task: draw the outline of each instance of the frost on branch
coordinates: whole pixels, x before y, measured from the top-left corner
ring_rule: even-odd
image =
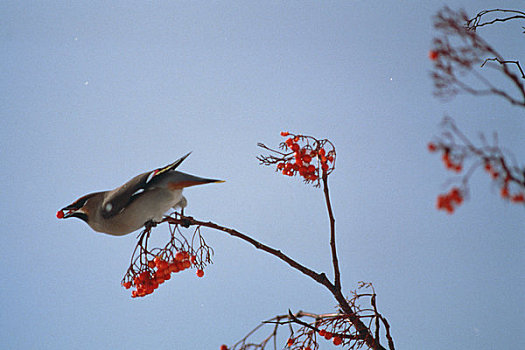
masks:
[[[320,186],[320,179],[330,174],[334,170],[336,154],[334,145],[328,139],[319,140],[311,136],[297,135],[287,132],[281,132],[281,137],[287,137],[287,139],[279,144],[279,150],[272,149],[261,143],[257,145],[271,152],[269,156],[261,155],[256,158],[264,165],[276,165],[276,170],[287,176],[293,176],[298,175],[304,178],[305,183],[311,183],[318,187]]]
[[[324,344],[329,343],[347,349],[369,348],[365,339],[360,336],[358,331],[350,320],[348,315],[339,310],[339,312],[327,314],[317,314],[300,311],[294,314],[290,311],[286,314],[276,316],[264,322],[253,329],[244,337],[232,346],[229,350],[281,349],[300,350],[319,350]],[[370,331],[370,336],[379,339],[381,324],[385,329],[384,333],[390,349],[394,349],[393,341],[390,332],[390,327],[387,321],[377,310],[375,291],[371,283],[359,282],[357,290],[352,291],[351,297],[347,299],[348,304],[355,310],[355,314],[367,327]],[[285,333],[284,338],[278,336],[281,329]],[[284,345],[282,339],[286,339]]]
[[[152,226],[148,224],[140,234],[138,241],[132,256],[130,265],[122,281],[122,285],[127,289],[132,287],[136,288],[132,291],[132,297],[143,297],[152,293],[159,287],[159,285],[170,279],[172,274],[181,272],[191,267],[198,269],[196,273],[198,277],[203,277],[205,266],[213,262],[211,258],[213,254],[212,248],[207,245],[200,231],[200,226],[196,226],[189,241],[182,232],[180,228],[183,224],[178,223],[185,220],[178,217],[178,214],[174,213],[172,217],[168,217],[162,221],[169,222],[170,238],[167,244],[162,248],[149,248],[148,243]]]
[[[432,48],[428,56],[435,63],[432,75],[437,96],[446,97],[451,97],[460,92],[466,92],[473,95],[494,95],[502,97],[512,104],[525,107],[525,87],[524,82],[525,76],[518,60],[511,61],[506,59],[501,55],[490,45],[478,35],[476,28],[496,22],[494,21],[482,22],[480,18],[487,13],[481,13],[473,19],[469,19],[464,11],[454,11],[446,7],[437,14],[433,25],[440,35],[434,39]],[[501,82],[510,83],[510,89],[504,89],[490,79],[485,76],[489,67],[496,71]],[[518,15],[511,18],[525,19],[525,16]],[[510,19],[500,18],[500,22]]]
[[[499,190],[502,198],[513,203],[525,204],[525,167],[520,167],[509,152],[504,152],[498,143],[496,134],[490,143],[484,135],[480,136],[479,144],[475,144],[460,131],[452,119],[446,117],[442,123],[443,132],[428,144],[428,151],[441,154],[445,168],[459,174],[459,187],[453,187],[450,192],[439,196],[437,202],[437,208],[452,213],[463,201],[464,196],[468,193],[468,183],[470,178],[476,170],[481,169],[487,174]]]

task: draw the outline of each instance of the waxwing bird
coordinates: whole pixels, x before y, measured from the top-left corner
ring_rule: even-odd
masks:
[[[201,184],[225,182],[221,180],[202,178],[174,170],[189,156],[191,152],[176,161],[166,166],[136,176],[121,186],[113,190],[93,193],[85,195],[57,212],[57,219],[75,217],[83,220],[95,231],[119,236],[133,232],[148,223],[160,222],[167,211],[171,208],[184,208],[187,204],[187,200],[182,194],[183,188]]]

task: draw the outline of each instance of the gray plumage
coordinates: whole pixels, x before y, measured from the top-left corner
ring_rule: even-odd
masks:
[[[124,235],[132,232],[142,227],[148,222],[158,222],[162,220],[164,214],[172,208],[185,208],[188,200],[182,195],[183,188],[206,183],[224,182],[220,180],[202,178],[174,170],[191,154],[188,154],[167,166],[138,175],[114,190],[93,193],[83,196],[71,204],[63,208],[57,213],[57,217],[69,218],[76,217],[85,221],[93,230],[113,235]]]

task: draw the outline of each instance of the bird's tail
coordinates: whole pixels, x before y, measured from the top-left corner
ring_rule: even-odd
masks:
[[[190,151],[189,153],[188,153],[179,159],[172,163],[166,166],[155,170],[154,172],[154,176],[156,176],[171,170],[173,170],[177,168],[191,153]]]

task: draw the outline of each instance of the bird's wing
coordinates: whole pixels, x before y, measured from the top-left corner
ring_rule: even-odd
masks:
[[[189,153],[176,161],[164,167],[160,168],[138,175],[127,182],[123,185],[113,190],[108,192],[102,204],[102,216],[106,219],[113,217],[124,210],[127,206],[141,195],[145,191],[149,188],[152,182],[158,182],[158,178],[161,178],[167,176],[169,171],[173,170],[179,166],[190,153]]]

